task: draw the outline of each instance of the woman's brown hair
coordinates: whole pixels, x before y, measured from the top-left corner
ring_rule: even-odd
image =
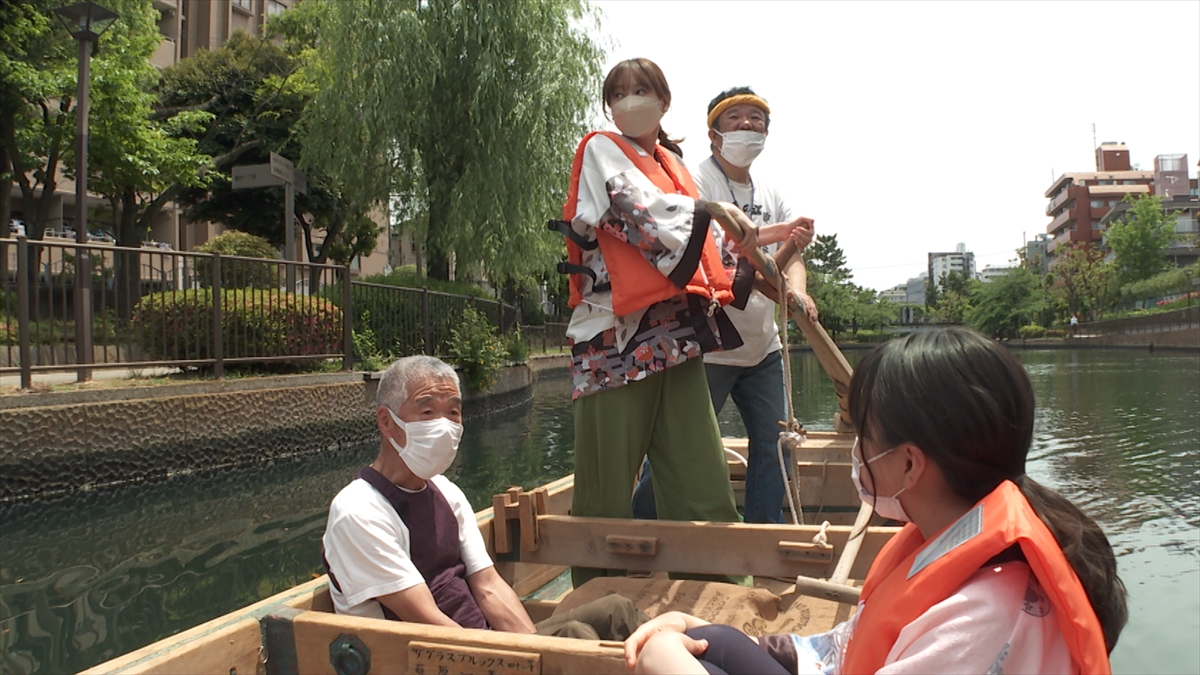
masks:
[[[1117,574],[1117,564],[1110,544],[1100,527],[1066,498],[1025,475],[1025,462],[1033,437],[1035,400],[1032,383],[1022,365],[1007,349],[974,331],[955,327],[920,331],[877,347],[858,364],[849,389],[849,413],[861,436],[869,431],[883,448],[912,442],[939,467],[949,487],[960,497],[973,503],[982,499],[1005,480],[1012,480],[1056,539],[1081,582],[1104,631],[1107,649],[1111,652],[1127,620],[1126,589]]]
[[[668,83],[660,68],[653,62],[645,58],[634,58],[622,61],[612,68],[604,80],[602,91],[602,106],[607,116],[610,106],[609,102],[618,84],[626,73],[630,74],[636,82],[643,84],[653,91],[666,106],[670,107],[671,95]],[[678,144],[684,139],[670,139],[660,125],[658,133],[658,143],[682,158],[682,150]]]

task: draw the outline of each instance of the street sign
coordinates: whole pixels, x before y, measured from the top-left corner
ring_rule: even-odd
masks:
[[[277,178],[286,183],[294,182],[294,164],[289,160],[271,151],[269,158],[270,162],[270,173]]]
[[[286,183],[272,174],[270,164],[233,166],[232,170],[232,186],[233,190],[282,185]]]

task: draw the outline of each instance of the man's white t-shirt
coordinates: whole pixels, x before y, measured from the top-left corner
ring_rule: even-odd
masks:
[[[330,592],[337,613],[379,618],[384,618],[382,607],[376,599],[426,582],[411,559],[409,530],[387,499],[364,480],[356,479],[340,491],[331,504],[323,542],[327,563],[341,587],[340,591],[330,583]],[[459,525],[460,553],[468,576],[493,565],[478,527],[471,506],[462,491],[444,476],[438,475],[431,479],[450,505]]]
[[[736,349],[705,354],[704,363],[743,367],[755,366],[771,353],[782,348],[775,319],[778,304],[757,291],[753,291],[743,311],[727,305],[724,309],[743,339],[743,345]],[[753,211],[750,215],[752,221],[760,226],[793,220],[792,212],[786,201],[768,184],[755,180],[753,185],[728,181],[710,155],[692,173],[700,195],[703,200],[734,202],[745,210],[750,205],[753,191]],[[714,222],[711,227],[718,247],[722,252],[731,251],[731,245],[727,245],[723,230]],[[774,254],[778,244],[763,247],[768,254]]]

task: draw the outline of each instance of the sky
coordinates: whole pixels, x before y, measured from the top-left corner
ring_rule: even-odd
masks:
[[[1186,153],[1193,178],[1200,160],[1200,2],[802,2],[599,0],[598,42],[608,51],[603,73],[625,58],[647,57],[663,68],[673,97],[662,127],[673,137],[684,137],[684,159],[691,168],[709,156],[705,121],[707,104],[720,90],[749,85],[771,105],[771,127],[764,152],[752,166],[752,178],[773,183],[789,199],[794,213],[814,218],[818,235],[836,233],[858,284],[882,291],[924,271],[929,251],[952,251],[959,242],[976,254],[977,270],[1014,261],[1016,249],[1048,226],[1044,193],[1055,177],[1067,172],[1095,170],[1094,140],[1126,142],[1133,162],[1150,171],[1157,154]],[[597,116],[601,129],[612,125]]]

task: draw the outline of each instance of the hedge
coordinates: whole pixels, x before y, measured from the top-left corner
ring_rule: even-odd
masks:
[[[342,353],[342,311],[332,303],[317,297],[283,293],[276,290],[230,290],[222,292],[223,358],[290,356]],[[212,290],[203,289],[154,293],[142,298],[135,310],[135,324],[140,330],[146,356],[151,359],[184,360],[214,358],[211,348],[212,316]]]

